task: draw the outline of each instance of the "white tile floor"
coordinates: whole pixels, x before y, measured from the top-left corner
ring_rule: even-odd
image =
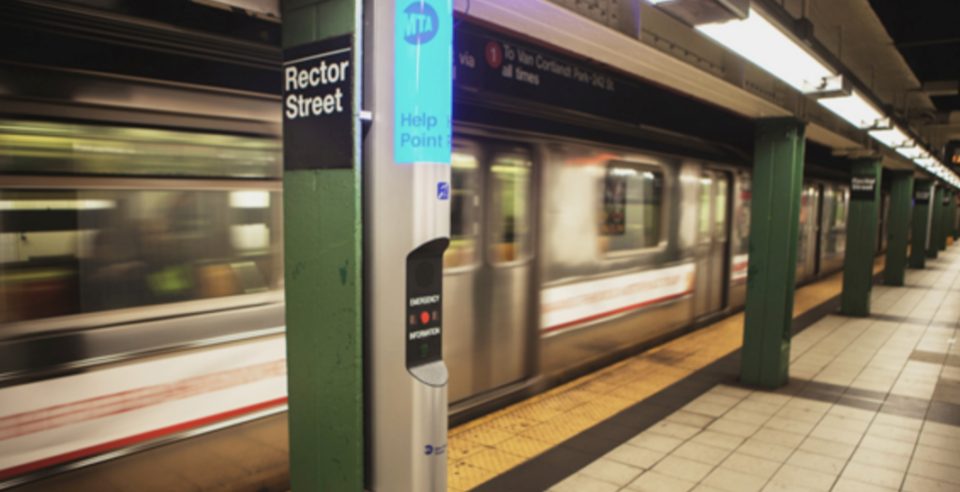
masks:
[[[960,350],[956,343],[960,314],[960,244],[928,263],[927,270],[908,270],[905,288],[874,286],[872,318],[849,318],[832,314],[797,335],[792,342],[791,384],[773,393],[720,385],[549,490],[556,492],[647,491],[651,492],[892,491],[924,492],[960,490],[960,427],[923,419],[940,381],[960,385]]]

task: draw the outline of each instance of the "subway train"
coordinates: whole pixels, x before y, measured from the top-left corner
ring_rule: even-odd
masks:
[[[268,418],[282,430],[286,398],[283,289],[281,104],[279,97],[6,64],[0,82],[7,103],[0,113],[0,488]],[[665,114],[658,105],[716,116],[719,127],[749,128],[750,123],[650,85],[530,43],[468,24],[459,28],[451,188],[451,244],[444,258],[445,359],[448,365],[451,419],[459,423],[741,310],[745,302],[750,227],[751,165],[748,152],[696,130],[683,135],[668,114],[651,123],[632,121],[634,99],[646,100],[645,115]],[[809,174],[803,185],[796,283],[808,282],[842,269],[850,192],[845,180]],[[505,80],[510,52],[546,60],[538,77]],[[121,111],[95,110],[96,100],[120,90],[138,103]],[[177,109],[199,104],[206,116],[175,116]],[[33,82],[55,75],[65,82],[44,89]],[[283,454],[276,454],[274,475],[283,475]],[[550,93],[532,93],[551,83],[560,88]],[[492,46],[501,51],[493,60],[483,52]],[[569,100],[568,87],[580,88],[575,100]]]

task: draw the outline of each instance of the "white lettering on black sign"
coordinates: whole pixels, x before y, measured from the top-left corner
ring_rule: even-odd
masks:
[[[873,201],[876,197],[876,190],[877,178],[873,176],[853,176],[851,182],[851,200]]]
[[[439,335],[441,333],[441,329],[438,327],[431,328],[423,329],[409,332],[409,340],[417,340],[430,337]]]
[[[915,205],[928,205],[930,200],[930,195],[931,195],[930,191],[926,190],[916,190],[914,196],[914,201]]]
[[[571,58],[474,26],[463,25],[457,29],[455,40],[454,75],[454,87],[474,93],[497,93],[531,102],[551,105],[621,120],[634,121],[642,111],[641,104],[642,95],[637,84],[588,62]]]
[[[440,295],[430,295],[421,297],[411,298],[409,302],[411,307],[422,305],[433,304],[438,303],[440,299]]]
[[[354,126],[357,122],[353,115],[353,104],[352,99],[354,79],[352,36],[346,35],[284,50],[283,83],[283,112],[284,170],[335,168],[349,168],[353,166],[354,156]]]
[[[287,93],[285,115],[287,119],[291,119],[330,114],[335,111],[339,113],[343,112],[343,91],[339,86],[332,92],[325,94],[304,97],[302,93],[298,94],[293,91],[317,87],[319,85],[334,85],[346,78],[350,63],[349,59],[328,65],[324,59],[318,65],[307,69],[299,69],[295,66],[285,66],[285,93]]]

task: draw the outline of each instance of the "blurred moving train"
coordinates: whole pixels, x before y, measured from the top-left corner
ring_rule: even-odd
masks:
[[[277,429],[284,430],[285,388],[282,246],[280,103],[278,97],[6,63],[0,75],[0,267],[0,488],[272,415]],[[452,171],[451,246],[445,256],[444,312],[448,314],[444,350],[450,371],[451,418],[461,421],[733,313],[745,303],[751,199],[750,156],[706,139],[524,99],[523,88],[494,86],[503,71],[489,69],[471,80],[467,66],[458,66]],[[803,186],[796,282],[807,282],[842,269],[850,192],[844,180],[809,176]],[[603,90],[614,88],[691,113],[712,111],[703,105],[506,36],[466,24],[458,32],[458,49],[483,61],[482,49],[491,45],[528,52],[609,81]],[[112,97],[137,102],[122,110],[102,111]],[[714,114],[717,126],[739,118]],[[35,84],[54,77],[60,84]]]

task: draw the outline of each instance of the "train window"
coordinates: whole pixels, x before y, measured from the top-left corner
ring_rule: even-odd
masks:
[[[721,241],[726,241],[726,236],[727,222],[728,180],[724,177],[717,177],[714,216],[715,216],[714,225],[715,225],[714,234],[715,239]]]
[[[740,254],[748,254],[749,250],[749,239],[752,198],[752,184],[750,175],[743,175],[740,179],[740,202],[737,206],[735,201],[734,222],[735,235],[737,236],[739,246],[735,253]]]
[[[710,243],[712,239],[711,234],[711,225],[712,221],[711,210],[711,194],[713,181],[709,175],[705,174],[700,178],[700,196],[699,225],[698,238],[701,243]]]
[[[236,177],[243,178],[281,178],[281,141],[273,139],[155,129],[21,120],[0,120],[0,173],[168,176]]]
[[[476,156],[468,150],[455,147],[452,154],[451,167],[451,194],[450,198],[451,214],[451,221],[450,230],[451,242],[444,256],[444,267],[452,268],[476,264],[477,254],[476,240],[479,233],[480,200],[479,183],[479,164]]]
[[[0,190],[0,323],[260,292],[279,287],[280,193],[267,191],[153,190],[76,190],[64,191]]]
[[[528,257],[530,245],[529,190],[531,162],[528,157],[515,154],[500,154],[493,159],[490,168],[490,201],[489,255],[491,263],[498,264],[522,260]]]
[[[846,220],[847,190],[837,190],[833,193],[834,203],[834,213],[831,214],[830,223],[831,227],[841,228],[846,226]]]
[[[608,164],[604,184],[603,209],[600,227],[602,235],[606,238],[606,250],[610,252],[634,250],[658,246],[661,240],[662,218],[663,172],[656,167],[622,162],[612,162]]]

